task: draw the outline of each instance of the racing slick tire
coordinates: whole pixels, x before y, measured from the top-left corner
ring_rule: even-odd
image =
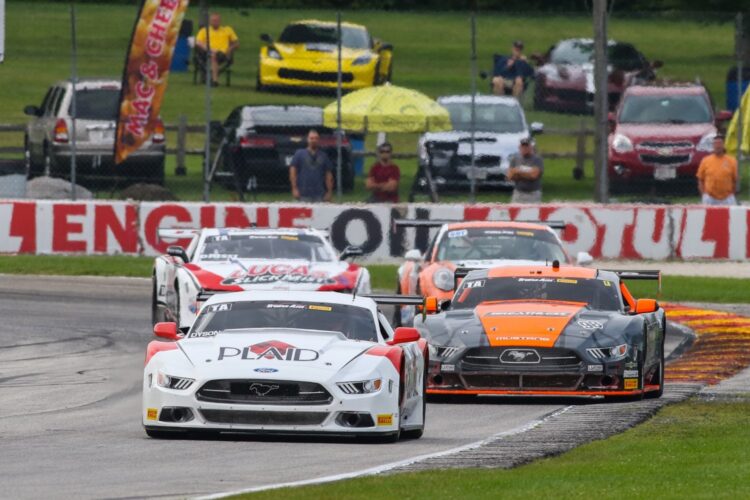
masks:
[[[155,275],[152,279],[152,305],[151,312],[152,326],[159,322],[163,320],[164,315],[158,303],[157,296],[157,285]]]
[[[426,408],[427,398],[426,394],[428,370],[428,358],[425,356],[425,368],[423,376],[423,389],[422,396],[423,394],[422,411],[422,423],[419,428],[402,431],[400,436],[406,439],[418,439],[423,436],[426,419]]]
[[[176,296],[175,297],[176,301],[175,310],[173,313],[174,320],[177,324],[179,329],[181,325],[180,318],[181,307],[180,294],[179,282],[175,281],[174,287]]]
[[[658,382],[659,389],[645,394],[645,398],[650,399],[657,399],[661,397],[664,393],[665,367],[665,357],[663,345],[662,345],[660,360],[659,364],[657,368],[657,372],[652,376],[651,380],[652,384],[654,381]]]

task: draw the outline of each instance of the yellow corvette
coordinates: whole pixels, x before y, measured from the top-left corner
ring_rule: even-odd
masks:
[[[262,90],[268,88],[318,88],[335,89],[337,85],[337,48],[336,23],[313,20],[295,21],[285,27],[278,40],[274,41],[268,34],[262,34],[261,39],[264,43],[260,50],[257,89]],[[372,38],[365,26],[342,22],[342,87],[348,91],[381,84],[391,79],[393,46]]]

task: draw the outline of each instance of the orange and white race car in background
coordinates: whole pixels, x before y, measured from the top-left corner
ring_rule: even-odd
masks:
[[[394,222],[395,228],[440,228],[423,255],[416,248],[405,253],[405,261],[398,269],[398,282],[397,293],[405,295],[435,296],[439,301],[452,298],[454,287],[454,271],[457,267],[477,269],[510,265],[542,265],[556,261],[573,264],[555,230],[565,230],[564,222],[551,222],[477,221],[471,222],[436,220],[420,220],[398,219]],[[395,313],[394,323],[404,325],[412,325],[415,310],[414,306],[405,306]],[[593,259],[588,253],[580,252],[575,259],[578,265],[588,265]]]

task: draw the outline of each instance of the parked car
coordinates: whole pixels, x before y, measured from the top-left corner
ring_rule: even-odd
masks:
[[[534,109],[563,112],[584,113],[592,113],[594,104],[594,41],[590,39],[565,39],[553,46],[543,55],[534,57],[538,65],[534,99]],[[608,45],[608,90],[609,104],[611,109],[616,106],[624,89],[632,84],[654,81],[655,77],[654,70],[664,64],[660,61],[651,62],[631,44],[609,40]]]
[[[227,186],[248,191],[253,189],[274,190],[289,190],[289,166],[296,150],[306,147],[306,140],[309,130],[315,128],[320,134],[320,146],[335,166],[337,158],[335,130],[323,127],[323,108],[311,106],[288,106],[282,105],[252,106],[237,106],[222,124],[215,122],[212,129],[213,149],[221,152],[220,167],[216,176]],[[354,183],[354,173],[351,157],[351,143],[345,134],[342,138],[342,185],[345,190],[352,190]]]
[[[683,182],[694,188],[696,173],[701,160],[712,151],[712,142],[717,130],[717,121],[731,119],[731,112],[724,111],[714,115],[711,100],[704,86],[696,84],[671,84],[655,86],[631,86],[625,92],[616,112],[610,114],[610,124],[612,132],[609,137],[608,159],[611,191],[621,191],[638,183],[650,185],[654,183]]]
[[[513,183],[507,179],[510,158],[517,153],[520,139],[543,131],[543,124],[534,122],[528,127],[523,110],[516,98],[499,96],[477,95],[475,99],[475,137],[474,148],[475,166],[474,177],[477,186],[481,188],[512,189]],[[420,169],[415,181],[413,192],[425,191],[428,187],[425,171],[429,169],[435,187],[439,190],[468,190],[471,182],[471,95],[456,95],[440,97],[437,101],[449,111],[453,130],[445,132],[432,132],[422,135],[419,140],[419,153]]]
[[[336,89],[338,80],[337,23],[313,20],[295,21],[286,26],[276,42],[267,34],[260,35],[264,45],[260,47],[257,89],[276,88],[296,89],[313,88]],[[349,90],[358,89],[381,84],[391,80],[393,46],[373,38],[365,26],[349,23],[341,23],[342,88]]]
[[[120,165],[114,165],[114,143],[121,84],[117,79],[82,79],[76,85],[76,164],[77,182],[88,185],[100,182],[116,182],[121,185],[142,182],[164,184],[165,137],[163,124],[159,121],[152,136],[141,148],[134,152]],[[49,175],[66,178],[70,178],[71,138],[73,123],[71,116],[73,87],[71,81],[60,81],[50,87],[41,104],[25,106],[24,112],[33,118],[27,124],[24,141],[25,157],[29,176]]]

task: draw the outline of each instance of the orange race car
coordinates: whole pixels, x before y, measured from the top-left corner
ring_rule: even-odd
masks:
[[[394,223],[395,228],[440,228],[424,254],[415,249],[408,251],[405,255],[405,262],[399,267],[397,294],[433,296],[441,300],[451,299],[454,289],[453,271],[458,267],[477,269],[509,265],[529,265],[550,263],[554,260],[566,263],[572,263],[554,229],[563,230],[565,226],[564,222],[463,221],[397,219]],[[415,307],[405,306],[395,312],[394,323],[401,325],[412,325]],[[588,253],[581,252],[577,255],[576,264],[583,265],[590,263],[592,258]]]
[[[665,313],[653,299],[634,299],[624,283],[625,279],[660,279],[659,271],[611,271],[571,266],[561,267],[557,261],[547,266],[514,266],[471,271],[460,269],[456,271],[457,277],[465,276],[452,300],[441,302],[438,315],[416,316],[415,326],[429,343],[430,367],[428,378],[428,394],[588,396],[640,396],[658,397],[663,393],[664,365]],[[427,298],[428,309],[435,310],[435,301]]]

